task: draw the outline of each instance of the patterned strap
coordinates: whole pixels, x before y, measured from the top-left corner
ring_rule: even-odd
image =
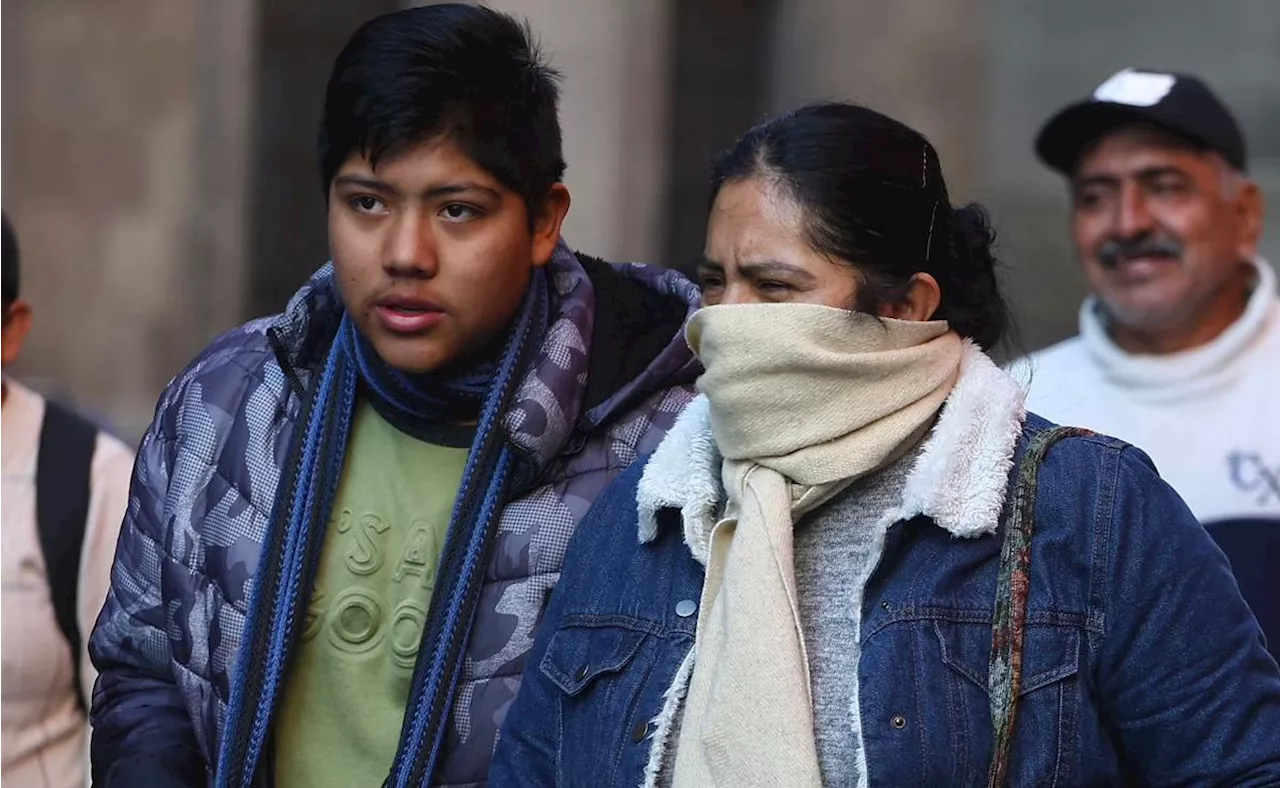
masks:
[[[1017,470],[1014,504],[1002,547],[996,593],[988,683],[994,743],[987,788],[1000,788],[1006,783],[1021,686],[1027,606],[1030,587],[1031,553],[1039,470],[1049,449],[1061,439],[1090,435],[1090,431],[1069,427],[1057,427],[1039,433],[1030,440]]]

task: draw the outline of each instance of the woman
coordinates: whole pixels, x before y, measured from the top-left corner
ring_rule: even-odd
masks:
[[[753,128],[717,164],[702,274],[705,306],[689,321],[686,338],[705,366],[698,397],[652,456],[618,478],[578,529],[518,697],[507,719],[492,776],[494,785],[683,786],[1217,784],[1280,783],[1280,675],[1220,553],[1141,452],[1106,437],[1059,429],[1024,411],[1022,391],[984,354],[1006,331],[1007,313],[996,282],[988,221],[979,206],[952,208],[933,147],[915,130],[860,106],[823,103]]]

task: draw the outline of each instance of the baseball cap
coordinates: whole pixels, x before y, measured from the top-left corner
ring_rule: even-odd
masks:
[[[1186,140],[1197,147],[1216,151],[1238,170],[1246,171],[1246,145],[1239,127],[1229,110],[1204,82],[1194,76],[1129,68],[1117,73],[1101,84],[1088,99],[1070,105],[1053,116],[1040,130],[1035,143],[1036,152],[1048,166],[1068,176],[1072,172],[1083,149],[1100,136],[1120,126],[1136,122],[1145,122],[1164,129]]]

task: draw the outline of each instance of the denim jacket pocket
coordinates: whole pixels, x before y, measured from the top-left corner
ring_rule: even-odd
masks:
[[[555,704],[560,731],[557,758],[558,787],[640,784],[648,751],[651,720],[660,707],[661,692],[666,688],[653,680],[656,666],[672,660],[657,624],[623,615],[567,615],[552,636],[538,669],[561,693]],[[655,671],[665,677],[668,671],[659,670]]]
[[[1026,627],[1022,676],[1009,777],[1011,786],[1071,786],[1079,748],[1078,722],[1081,692],[1079,682],[1082,630],[1069,624],[1030,624]],[[939,644],[941,660],[951,674],[948,715],[952,728],[952,740],[964,748],[970,764],[983,771],[992,746],[988,685],[992,632],[990,624],[935,620],[932,624]],[[971,757],[982,752],[982,758]]]
[[[570,697],[578,696],[602,674],[621,672],[635,655],[647,634],[649,627],[645,622],[620,616],[567,615],[563,624],[553,635],[540,666],[543,674]]]

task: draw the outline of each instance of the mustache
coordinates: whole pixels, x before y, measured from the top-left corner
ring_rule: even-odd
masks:
[[[1183,251],[1183,243],[1178,239],[1169,235],[1145,235],[1128,239],[1111,238],[1098,247],[1096,255],[1103,268],[1114,269],[1123,261],[1144,258],[1171,258],[1180,259]]]

